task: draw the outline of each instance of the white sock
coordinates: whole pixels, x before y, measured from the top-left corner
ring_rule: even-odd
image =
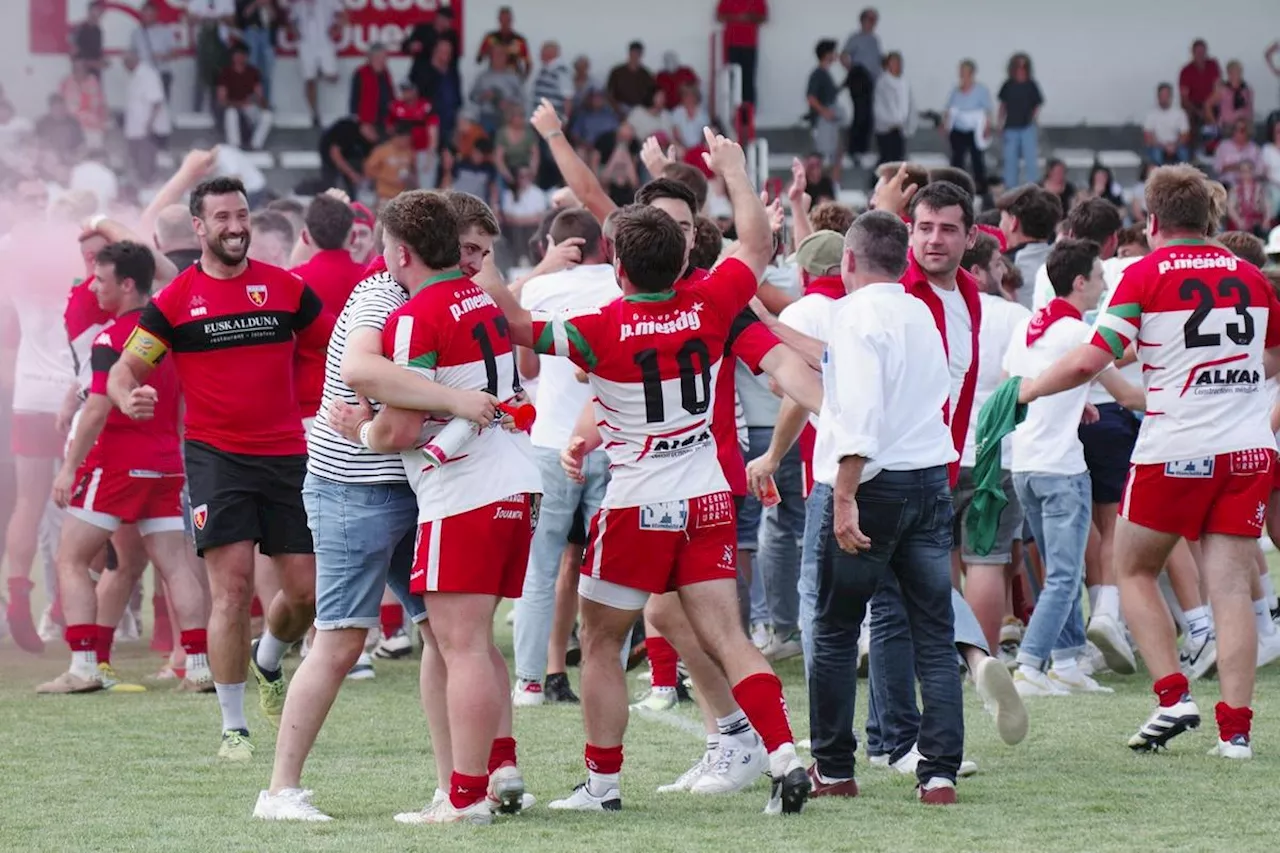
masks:
[[[189,678],[192,673],[200,673],[208,671],[209,667],[207,654],[201,653],[199,654],[191,654],[187,656],[186,670]]]
[[[819,771],[818,772],[818,779],[825,784],[837,784],[849,781],[850,777],[841,778],[833,777],[829,777]]]
[[[276,672],[280,670],[282,661],[292,644],[281,640],[272,635],[269,629],[265,629],[257,646],[256,661],[259,668],[267,672]]]
[[[1200,637],[1208,633],[1212,627],[1210,612],[1207,606],[1202,605],[1182,613],[1189,627],[1190,634],[1194,637]]]
[[[91,678],[97,675],[97,662],[96,649],[87,651],[72,651],[71,673],[82,678]]]
[[[1278,596],[1271,577],[1269,573],[1260,575],[1260,581],[1263,597],[1266,601],[1270,610],[1275,610],[1280,604],[1280,599]]]
[[[1098,608],[1098,597],[1101,586],[1096,584],[1087,586],[1087,593],[1090,611],[1091,616],[1097,614]]]
[[[231,684],[215,683],[215,688],[222,715],[222,731],[237,729],[247,731],[248,727],[244,709],[244,703],[245,683]]]
[[[604,796],[609,790],[618,788],[620,779],[620,774],[604,774],[589,770],[588,774],[587,789],[590,794],[597,797]]]
[[[1255,614],[1255,621],[1258,633],[1260,637],[1268,637],[1276,633],[1276,624],[1272,621],[1266,599],[1264,598],[1253,602],[1253,606]]]
[[[1106,615],[1120,622],[1120,602],[1118,586],[1112,585],[1101,585],[1098,589],[1097,603],[1094,611],[1094,615]]]
[[[788,742],[783,744],[769,754],[770,774],[775,779],[781,779],[795,766],[799,766],[799,762],[793,743]]]
[[[1023,664],[1019,664],[1018,669],[1025,677],[1032,678],[1043,675],[1042,671],[1035,667],[1025,663]]]
[[[652,687],[651,689],[654,695],[661,696],[667,696],[675,694],[677,688],[673,687],[667,687]]]
[[[1077,657],[1054,659],[1052,663],[1052,670],[1064,676],[1071,676],[1080,675]]]
[[[716,720],[718,730],[722,738],[730,738],[744,746],[753,746],[759,741],[746,715],[743,710],[739,709],[729,715]]]

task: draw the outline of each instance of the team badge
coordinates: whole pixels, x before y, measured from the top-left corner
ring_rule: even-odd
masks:
[[[257,307],[263,307],[267,301],[268,295],[267,286],[262,284],[251,284],[246,286],[246,293],[250,301]]]
[[[192,509],[192,520],[195,528],[202,531],[205,527],[207,521],[208,513],[207,504],[203,504]]]
[[[686,529],[689,515],[689,506],[687,500],[679,500],[644,505],[640,507],[639,526],[640,530],[669,531],[682,531]]]

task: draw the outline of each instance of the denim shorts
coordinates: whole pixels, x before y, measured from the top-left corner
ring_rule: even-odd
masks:
[[[423,599],[408,592],[417,519],[417,500],[407,483],[377,484],[343,484],[307,473],[302,494],[315,546],[316,568],[316,629],[321,630],[377,627],[384,587],[390,586],[416,625],[427,618]]]

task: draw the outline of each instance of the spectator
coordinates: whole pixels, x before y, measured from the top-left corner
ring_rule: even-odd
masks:
[[[617,113],[608,105],[604,92],[598,88],[590,88],[580,109],[575,110],[571,125],[571,134],[576,145],[594,148],[601,137],[616,131],[620,123]]]
[[[483,139],[489,139],[488,135],[478,122],[478,117],[472,107],[459,112],[457,125],[453,135],[451,148],[460,158],[467,158],[476,144]]]
[[[900,52],[892,51],[885,56],[883,69],[876,82],[873,106],[873,112],[879,160],[878,164],[906,159],[906,140],[916,132],[916,113],[909,85],[902,77],[903,61]]]
[[[356,70],[351,80],[349,100],[349,112],[357,117],[362,124],[368,124],[378,129],[380,136],[390,120],[392,106],[396,96],[396,89],[387,65],[387,51],[383,45],[376,43],[370,46],[367,62]]]
[[[1144,227],[1135,225],[1121,230],[1118,235],[1116,257],[1124,259],[1135,257],[1142,257],[1151,252]]]
[[[1242,64],[1237,60],[1230,60],[1226,67],[1226,80],[1220,83],[1214,97],[1219,128],[1222,137],[1228,134],[1238,118],[1245,120],[1251,127],[1254,122],[1254,97],[1252,88],[1244,81]]]
[[[393,128],[390,138],[375,148],[365,162],[363,167],[364,175],[373,182],[376,195],[380,203],[388,201],[414,185],[416,164],[412,143],[412,126],[407,123],[400,123]]]
[[[768,6],[766,0],[719,0],[717,7],[717,21],[723,25],[724,60],[728,64],[736,64],[742,69],[742,102],[753,105],[757,103],[756,85],[759,29],[768,20]],[[673,91],[668,91],[668,103],[677,103],[679,86]]]
[[[824,170],[825,161],[823,156],[819,153],[809,153],[804,161],[806,184],[806,192],[811,198],[815,211],[827,202],[833,202],[837,199],[839,190],[837,184]]]
[[[1174,107],[1172,86],[1168,83],[1161,83],[1157,90],[1157,108],[1149,113],[1144,122],[1144,142],[1147,148],[1148,161],[1156,165],[1168,165],[1187,161],[1189,157],[1189,144],[1190,124],[1185,111]]]
[[[147,0],[139,10],[140,22],[131,37],[131,47],[141,61],[151,65],[160,75],[166,99],[170,97],[173,75],[171,63],[179,51],[171,25],[158,23],[156,0]]]
[[[66,162],[70,162],[85,145],[85,134],[78,121],[69,111],[66,100],[61,94],[56,93],[49,96],[48,103],[48,112],[36,122],[35,132],[42,148],[54,151]]]
[[[1097,198],[1104,200],[1120,208],[1124,208],[1124,201],[1116,183],[1113,172],[1101,163],[1095,162],[1091,169],[1087,186],[1083,191],[1079,192],[1073,201],[1073,206],[1088,199]]]
[[[460,155],[454,165],[445,188],[471,194],[485,201],[493,208],[498,208],[498,172],[492,160],[493,144],[488,138],[477,140],[466,156]]]
[[[691,67],[681,64],[677,52],[668,50],[663,53],[663,70],[656,75],[655,82],[657,89],[664,93],[666,107],[679,103],[680,93],[685,86],[692,86],[695,90],[699,87],[700,81],[696,73]],[[755,103],[746,99],[746,86],[744,77],[743,89],[744,93],[744,102]]]
[[[502,105],[506,102],[524,103],[523,79],[510,65],[510,54],[503,50],[489,51],[490,63],[489,69],[478,76],[473,85],[471,101],[480,108],[479,121],[487,133],[492,135],[503,122]]]
[[[12,151],[29,138],[35,128],[29,120],[17,115],[13,105],[6,99],[0,98],[0,151]],[[47,142],[42,139],[40,144],[47,147]]]
[[[1248,162],[1252,165],[1254,176],[1260,176],[1263,170],[1261,148],[1250,138],[1252,126],[1241,118],[1234,123],[1230,137],[1223,139],[1217,147],[1214,158],[1214,168],[1220,181],[1228,186],[1235,181],[1236,174],[1242,162]]]
[[[686,86],[681,90],[680,99],[670,115],[670,120],[676,143],[685,149],[696,148],[705,144],[704,129],[711,122],[699,91],[696,87]]]
[[[620,207],[633,203],[635,194],[640,185],[636,159],[631,150],[631,144],[634,140],[634,134],[629,125],[623,124],[618,129],[616,142],[605,164],[600,170],[600,180],[611,200]]]
[[[1262,175],[1269,184],[1270,209],[1273,213],[1280,214],[1280,120],[1270,121],[1268,127],[1268,140],[1261,150]]]
[[[487,57],[492,68],[494,53],[504,53],[509,61],[504,66],[513,68],[521,80],[527,78],[531,69],[530,56],[527,39],[513,29],[513,14],[510,6],[503,6],[498,11],[498,28],[487,33],[482,40],[476,58],[477,63],[484,62]]]
[[[590,72],[590,61],[588,57],[580,55],[575,60],[573,64],[572,93],[569,110],[571,114],[576,111],[587,97],[591,89],[601,89],[600,85],[596,82]]]
[[[883,68],[883,54],[879,38],[875,31],[878,21],[878,11],[873,8],[866,8],[859,14],[860,29],[848,37],[838,58],[847,72],[844,84],[852,97],[853,113],[847,140],[848,152],[856,164],[870,149],[870,139],[874,124],[874,93],[875,83]],[[838,175],[840,166],[838,159],[832,169]]]
[[[448,73],[460,87],[459,59],[460,55],[460,41],[455,25],[453,10],[447,6],[438,6],[431,21],[416,24],[410,35],[402,44],[402,51],[413,58],[408,77],[415,85],[422,96],[434,102],[435,83],[437,74]],[[448,42],[450,46],[447,68],[432,69],[437,45],[442,42]]]
[[[1058,223],[1063,217],[1063,209],[1057,195],[1029,183],[1006,193],[997,200],[997,207],[1001,211],[1000,226],[1008,248],[1005,256],[1012,261],[1011,266],[1017,269],[1024,284],[1016,293],[1016,301],[1029,309],[1033,306],[1036,275],[1047,259]]]
[[[156,176],[156,157],[158,150],[166,146],[173,128],[160,72],[148,62],[142,62],[136,53],[131,50],[124,55],[124,66],[131,74],[127,90],[124,124],[124,133],[134,174],[141,185],[150,185]]]
[[[318,104],[319,84],[322,79],[331,84],[338,81],[337,39],[345,22],[342,0],[291,0],[290,12],[292,25],[297,38],[297,58],[314,127],[320,127],[321,122]]]
[[[1067,169],[1064,162],[1056,158],[1052,158],[1046,161],[1045,173],[1040,185],[1059,199],[1061,211],[1060,219],[1068,213],[1073,205],[1077,190],[1073,183],[1067,179]]]
[[[261,76],[264,100],[268,106],[271,102],[273,72],[275,61],[275,47],[281,15],[278,0],[236,0],[236,25],[249,52],[250,63],[257,68]]]
[[[514,264],[520,264],[526,260],[528,242],[551,206],[546,193],[533,182],[536,173],[528,167],[521,167],[515,171],[514,180],[502,193],[501,200],[502,230],[502,241],[505,247],[506,263],[504,268],[508,269]]]
[[[548,100],[562,117],[568,116],[567,105],[573,93],[572,72],[562,59],[560,45],[555,41],[545,41],[540,48],[540,58],[541,66],[534,80],[532,95],[534,102],[539,104],[544,99]]]
[[[89,72],[98,78],[105,67],[103,35],[101,20],[106,7],[104,0],[93,0],[89,3],[85,21],[74,28],[70,35],[70,54],[73,60],[83,60]]]
[[[59,91],[71,114],[78,122],[84,134],[86,147],[90,150],[100,150],[103,146],[108,117],[105,99],[99,78],[91,73],[86,60],[73,60],[71,74],[62,82]]]
[[[1262,238],[1270,228],[1272,219],[1268,206],[1266,185],[1256,174],[1254,161],[1244,160],[1238,164],[1235,180],[1229,191],[1227,206],[1227,219],[1229,227],[1234,230],[1247,232]]]
[[[431,103],[433,111],[439,119],[442,139],[450,139],[457,121],[458,111],[462,109],[463,97],[460,78],[456,72],[456,56],[453,42],[442,38],[436,42],[427,67],[416,81],[420,94]]]
[[[234,0],[189,0],[186,6],[187,19],[191,27],[190,43],[194,45],[197,66],[195,79],[194,108],[196,112],[203,111],[207,96],[211,109],[216,107],[216,101],[212,94],[222,70],[229,61],[229,28],[234,25],[235,9]]]
[[[839,91],[831,74],[831,68],[836,59],[836,43],[830,39],[822,39],[814,49],[819,64],[810,74],[806,90],[806,97],[808,105],[808,119],[811,126],[814,149],[824,162],[830,164],[833,181],[839,182],[842,165],[842,158],[839,151],[840,118],[837,103]],[[851,70],[850,79],[855,74]]]
[[[668,109],[665,91],[656,87],[649,95],[644,104],[633,107],[626,117],[626,121],[635,132],[636,139],[642,142],[651,137],[656,137],[659,144],[665,148],[674,140],[674,126]]]
[[[238,44],[233,50],[231,63],[220,75],[217,91],[218,104],[224,109],[223,119],[226,141],[233,147],[257,150],[262,148],[271,129],[273,116],[267,107],[259,71],[249,63],[247,47]],[[248,146],[243,143],[246,132],[251,136]]]
[[[320,140],[321,180],[324,190],[333,187],[342,189],[353,197],[357,194],[357,189],[364,182],[363,165],[376,143],[377,137],[369,126],[363,126],[353,117],[346,117],[335,123],[325,131]]]
[[[294,245],[297,232],[294,225],[288,217],[282,213],[268,209],[254,212],[250,220],[250,246],[249,255],[251,259],[281,267],[288,267],[290,255]]]
[[[1008,63],[1008,76],[997,95],[999,103],[997,125],[1003,129],[1002,140],[1003,181],[1006,188],[1013,188],[1032,178],[1038,166],[1038,114],[1044,102],[1040,89],[1034,79],[1030,57],[1025,53],[1015,53]]]
[[[620,116],[624,116],[634,107],[645,103],[656,86],[655,80],[652,74],[643,64],[644,44],[639,41],[632,41],[628,47],[628,58],[626,62],[611,69],[606,85],[606,91],[613,107]]]
[[[504,106],[505,124],[497,130],[494,139],[494,164],[507,187],[515,186],[516,172],[528,168],[535,177],[538,173],[540,158],[539,136],[531,130],[522,104],[508,101]]]
[[[389,122],[391,126],[405,121],[412,126],[412,141],[415,154],[419,189],[434,189],[438,181],[440,128],[439,118],[432,112],[432,105],[421,98],[412,82],[406,81],[401,84],[399,97],[390,107]]]
[[[950,93],[944,112],[942,130],[948,136],[951,152],[950,165],[956,168],[964,168],[968,159],[970,173],[973,177],[977,193],[984,196],[987,192],[985,151],[989,144],[992,115],[995,110],[989,89],[976,81],[976,65],[973,60],[965,59],[959,65],[959,83]]]
[[[1207,43],[1202,39],[1196,39],[1192,45],[1192,60],[1180,70],[1179,79],[1180,103],[1187,115],[1194,144],[1199,144],[1203,127],[1214,127],[1216,119],[1213,112],[1214,100],[1221,78],[1221,70],[1217,60],[1208,56]]]

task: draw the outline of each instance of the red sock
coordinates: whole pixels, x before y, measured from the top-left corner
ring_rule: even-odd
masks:
[[[1227,742],[1237,735],[1243,735],[1246,739],[1250,736],[1251,722],[1254,712],[1248,707],[1234,708],[1220,701],[1215,707],[1215,713],[1221,741]]]
[[[493,740],[488,765],[488,771],[491,775],[495,770],[505,765],[517,765],[517,743],[513,737],[500,737]]]
[[[598,774],[611,775],[620,773],[623,762],[623,746],[605,747],[598,747],[588,743],[585,748],[584,755],[586,765],[589,770]]]
[[[15,612],[20,615],[25,611],[27,623],[31,621],[30,610],[30,594],[34,587],[33,583],[25,578],[11,577],[8,581],[9,598],[8,607],[9,622],[13,622]]]
[[[767,751],[771,753],[784,744],[792,742],[793,738],[780,680],[772,673],[757,673],[742,680],[732,688],[733,695],[764,743]]]
[[[380,620],[381,630],[384,638],[389,638],[400,630],[404,623],[404,611],[401,603],[383,604],[380,608]]]
[[[207,629],[193,629],[195,630],[182,631],[180,637],[180,642],[182,647],[187,655],[206,654],[208,650],[207,643]]]
[[[1033,603],[1029,597],[1026,582],[1020,574],[1013,579],[1012,586],[1012,605],[1013,615],[1022,621],[1024,625],[1029,624]]]
[[[1189,683],[1185,675],[1181,673],[1174,673],[1154,682],[1153,689],[1159,699],[1160,707],[1169,707],[1176,704],[1189,695]]]
[[[678,674],[677,669],[678,655],[673,646],[661,636],[651,635],[646,637],[645,644],[650,664],[652,676],[651,686],[655,688],[670,688],[674,689],[677,685]]]
[[[165,654],[173,651],[173,627],[170,621],[168,605],[166,597],[157,593],[153,597],[153,633],[150,650]]]
[[[468,776],[455,771],[451,774],[450,785],[450,803],[457,809],[464,809],[474,804],[485,797],[487,793],[488,780],[487,776]]]
[[[99,663],[110,663],[111,653],[115,630],[114,626],[97,625],[97,640],[96,645],[97,659]]]
[[[251,604],[250,617],[255,618],[264,616],[264,611],[262,602],[256,595],[252,600]]]
[[[68,625],[64,632],[65,639],[72,652],[80,652],[95,651],[98,637],[98,626],[90,624]]]

